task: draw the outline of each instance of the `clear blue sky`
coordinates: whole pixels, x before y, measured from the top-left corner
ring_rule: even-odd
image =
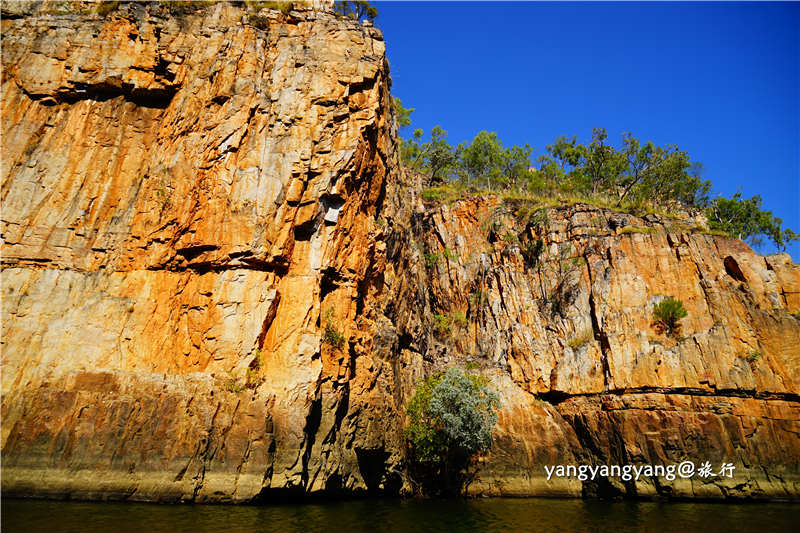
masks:
[[[374,2],[380,12],[375,24],[384,31],[395,95],[408,107],[415,107],[411,125],[428,131],[438,123],[448,131],[452,145],[471,138],[480,130],[496,131],[505,145],[530,143],[537,155],[560,134],[576,135],[587,142],[593,126],[604,126],[616,143],[624,130],[659,144],[676,144],[705,166],[704,176],[714,184],[714,193],[729,195],[740,189],[746,197],[761,194],[765,207],[784,220],[784,225],[800,232],[800,3],[470,3]],[[800,259],[800,244],[788,249],[796,262]],[[771,253],[775,249],[765,245],[760,252]]]

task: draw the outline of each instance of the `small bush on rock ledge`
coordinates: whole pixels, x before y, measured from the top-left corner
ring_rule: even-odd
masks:
[[[453,495],[460,494],[470,482],[469,467],[476,454],[488,450],[492,443],[492,432],[498,417],[496,410],[501,406],[498,396],[488,388],[487,379],[453,367],[430,377],[420,384],[408,405],[406,412],[409,422],[405,430],[409,445],[410,465],[411,476],[421,493]]]
[[[684,307],[682,301],[676,299],[672,297],[668,297],[654,305],[653,316],[654,314],[654,325],[659,332],[663,332],[667,334],[677,334],[680,330],[680,320],[688,316],[688,312]]]
[[[323,341],[336,349],[341,350],[343,349],[346,341],[345,337],[337,328],[333,318],[333,309],[329,308],[325,315],[325,327],[322,339]]]

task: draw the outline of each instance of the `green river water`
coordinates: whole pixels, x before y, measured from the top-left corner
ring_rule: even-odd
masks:
[[[195,505],[167,505],[124,503],[95,503],[2,499],[2,533],[191,533],[322,532],[326,533],[443,532],[659,532],[663,531],[712,533],[755,532],[763,533],[800,532],[800,504],[784,504],[608,502],[572,500],[524,499],[484,499],[460,501],[370,500],[255,506]]]

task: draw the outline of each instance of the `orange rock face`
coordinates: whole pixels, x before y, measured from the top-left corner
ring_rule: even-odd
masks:
[[[246,11],[224,2],[197,12],[175,17],[160,5],[126,4],[110,17],[38,15],[3,21],[3,446],[8,489],[42,493],[113,494],[142,499],[246,500],[272,488],[322,489],[337,475],[342,489],[366,489],[355,445],[367,455],[386,447],[380,427],[366,437],[354,425],[363,423],[346,409],[349,388],[365,393],[349,403],[354,413],[368,403],[376,381],[367,364],[353,361],[365,349],[356,319],[360,287],[380,271],[383,257],[373,216],[381,207],[392,145],[387,74],[381,32],[324,13],[264,11],[267,27],[250,26]],[[327,312],[348,343],[335,351],[321,342]],[[398,472],[399,454],[395,450],[390,466]]]
[[[45,13],[4,16],[2,107],[2,416],[3,490],[8,494],[169,501],[245,501],[308,493],[408,492],[402,411],[419,378],[449,365],[475,361],[503,398],[495,440],[469,490],[476,494],[798,498],[800,493],[800,320],[800,268],[785,255],[761,257],[740,241],[701,234],[684,223],[651,216],[640,218],[582,205],[536,212],[489,197],[433,206],[419,200],[419,184],[398,167],[384,43],[379,30],[303,7],[284,15],[265,9],[256,28],[244,9],[225,2],[179,16],[156,4],[125,4],[107,17]],[[590,481],[547,477],[543,466],[562,464],[669,464],[686,460],[734,463],[733,479]],[[681,299],[689,313],[678,333],[667,335],[653,327],[653,305],[668,295]]]
[[[473,361],[484,367],[505,400],[494,445],[470,490],[478,494],[533,495],[669,496],[715,498],[797,498],[800,479],[800,443],[798,439],[800,338],[795,289],[800,270],[786,254],[761,258],[740,241],[706,235],[682,222],[652,215],[641,218],[584,205],[524,212],[525,206],[490,198],[458,201],[449,206],[424,206],[411,216],[408,229],[390,235],[388,264],[395,268],[388,277],[396,295],[388,312],[407,351],[422,353],[426,368]],[[677,464],[686,461],[735,464],[735,477],[639,481],[547,479],[542,465],[575,464]],[[679,331],[668,335],[654,326],[653,306],[667,295],[682,300],[688,312]],[[438,327],[445,316],[450,328]]]

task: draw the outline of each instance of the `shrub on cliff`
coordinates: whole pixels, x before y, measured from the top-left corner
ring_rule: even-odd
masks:
[[[333,308],[329,308],[325,315],[325,327],[322,339],[324,343],[329,345],[336,349],[341,350],[344,348],[346,340],[345,336],[341,333],[334,322],[333,313]]]
[[[587,261],[575,252],[571,244],[565,246],[561,247],[554,253],[543,248],[544,251],[536,262],[536,269],[538,273],[541,302],[549,308],[554,318],[557,314],[563,318],[577,296],[583,268]]]
[[[98,2],[95,8],[97,14],[101,16],[107,16],[118,9],[120,6],[120,2],[117,0],[113,1],[102,1]]]
[[[485,378],[452,367],[443,372],[437,373],[419,384],[406,410],[408,422],[405,432],[409,445],[411,474],[422,492],[438,494],[459,494],[469,480],[467,470],[473,458],[477,453],[488,450],[492,442],[492,432],[497,420],[497,410],[500,404],[498,396],[489,389]]]
[[[266,9],[277,10],[286,16],[293,8],[293,2],[289,1],[246,1],[246,5],[251,9]]]
[[[165,0],[159,0],[159,4],[163,6],[172,16],[179,16],[188,15],[206,7],[213,6],[216,2],[216,0],[187,0],[183,1]]]
[[[677,333],[680,329],[679,321],[689,315],[682,302],[672,297],[668,297],[654,305],[653,313],[654,317],[654,324],[657,329],[668,334]]]
[[[255,14],[249,14],[247,18],[248,24],[258,29],[265,30],[269,30],[269,18],[267,17]]]

